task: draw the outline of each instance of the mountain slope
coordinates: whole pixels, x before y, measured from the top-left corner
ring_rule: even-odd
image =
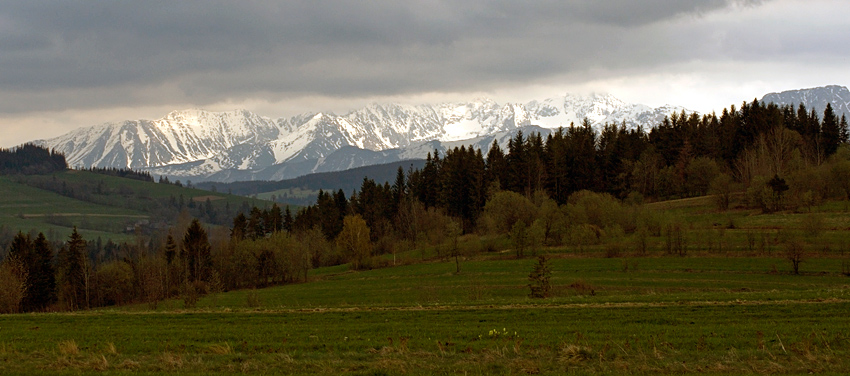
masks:
[[[379,151],[409,147],[429,141],[452,142],[482,137],[534,125],[545,128],[554,128],[580,122],[586,117],[595,127],[607,122],[625,123],[630,127],[651,126],[673,111],[680,111],[680,107],[650,108],[646,106],[628,104],[609,95],[594,94],[586,97],[567,95],[524,104],[512,103],[501,105],[491,100],[484,99],[463,103],[447,103],[432,105],[373,104],[344,115],[313,113],[275,120],[241,110],[220,113],[200,110],[174,111],[162,119],[126,121],[79,129],[54,139],[37,141],[37,143],[64,152],[71,166],[160,169],[169,175],[202,178],[228,170],[257,171],[279,164],[322,160],[345,146],[353,146],[363,150]],[[352,161],[347,165],[356,166],[357,162]]]
[[[830,86],[796,90],[785,91],[778,93],[771,93],[764,96],[761,101],[764,102],[771,102],[781,105],[792,105],[796,107],[801,103],[804,104],[809,111],[814,110],[821,116],[828,102],[838,117],[844,115],[850,118],[850,90],[843,86],[832,85]]]

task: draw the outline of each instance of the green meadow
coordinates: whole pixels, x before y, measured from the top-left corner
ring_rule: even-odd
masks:
[[[763,374],[846,373],[850,366],[850,279],[840,272],[840,258],[821,257],[807,260],[800,275],[793,275],[784,259],[767,257],[583,257],[555,252],[551,261],[553,296],[547,299],[528,298],[527,277],[534,259],[513,260],[494,255],[463,260],[458,274],[454,262],[431,261],[354,273],[341,267],[313,270],[309,282],[263,289],[226,292],[205,296],[194,309],[186,309],[179,300],[73,313],[0,315],[0,372],[5,373],[114,374],[135,373],[214,374],[243,373],[276,374],[670,374],[697,373],[720,374]]]
[[[189,215],[197,215],[196,211],[207,203],[216,211],[221,222],[230,222],[229,214],[240,208],[255,206],[264,207],[272,205],[266,201],[168,184],[160,184],[93,173],[86,171],[69,170],[49,175],[17,176],[0,176],[0,226],[12,232],[37,230],[44,233],[51,240],[65,240],[75,225],[86,239],[110,239],[117,243],[135,241],[133,232],[126,229],[141,221],[156,222],[164,221],[173,222],[181,209],[176,205],[182,200],[184,209],[191,201],[195,208],[189,208]],[[63,195],[51,190],[37,188],[45,183],[60,187],[63,183],[73,191],[73,195]]]
[[[444,245],[397,245],[393,254],[380,255],[379,269],[354,271],[343,265],[310,270],[306,282],[259,289],[210,293],[190,306],[180,299],[71,312],[0,315],[0,374],[192,374],[419,375],[442,374],[504,375],[621,374],[846,374],[850,372],[850,225],[846,202],[828,202],[809,208],[772,214],[741,208],[721,212],[706,197],[646,204],[658,223],[679,223],[684,252],[672,254],[664,250],[669,240],[662,229],[645,235],[646,252],[638,252],[638,234],[612,236],[600,244],[531,249],[526,257],[517,259],[507,236],[464,235],[460,238],[458,263]],[[73,213],[93,218],[130,219],[152,213],[134,208],[139,201],[195,192],[184,188],[104,177],[104,183],[116,190],[125,183],[136,198],[129,205],[108,204],[119,196],[98,197],[104,204],[84,202],[0,178],[0,220],[44,229],[46,214]],[[539,253],[549,256],[551,296],[545,299],[529,298],[529,275]],[[797,275],[785,254],[788,241],[804,241],[806,252]],[[226,198],[210,202],[239,204],[244,198],[197,190],[197,197],[218,195]],[[86,179],[85,174],[69,174],[64,179]]]

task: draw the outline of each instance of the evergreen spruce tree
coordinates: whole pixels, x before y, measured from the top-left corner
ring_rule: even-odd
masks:
[[[841,143],[842,131],[839,119],[835,114],[830,103],[827,103],[823,116],[821,127],[823,158],[827,158],[836,152]]]
[[[70,310],[74,310],[88,307],[86,264],[85,255],[86,243],[75,227],[69,239],[64,247],[58,252],[60,281],[59,286],[60,298]]]
[[[283,227],[283,217],[282,212],[279,206],[275,203],[274,203],[268,213],[266,220],[266,233],[273,233],[280,232]]]
[[[166,239],[165,250],[164,255],[165,253],[166,262],[169,267],[172,264],[174,259],[177,254],[178,247],[170,231]]]
[[[247,219],[244,214],[240,212],[233,220],[233,226],[231,230],[231,239],[239,241],[243,240],[246,238],[248,230],[248,223]]]
[[[293,229],[294,222],[292,214],[289,206],[287,204],[287,206],[284,213],[283,222],[283,229],[289,233],[291,233]]]
[[[55,271],[53,265],[53,252],[49,242],[46,238],[43,233],[39,233],[33,243],[32,249],[33,253],[32,259],[33,263],[30,267],[29,276],[28,306],[30,310],[43,310],[50,305],[56,302],[56,288]]]
[[[264,216],[261,210],[255,206],[251,209],[250,214],[248,218],[247,226],[246,237],[253,240],[264,237],[265,233]]]
[[[211,248],[206,231],[202,227],[198,219],[194,218],[187,230],[183,239],[183,257],[185,264],[188,269],[187,277],[189,282],[200,281],[208,281],[212,265],[211,254]]]

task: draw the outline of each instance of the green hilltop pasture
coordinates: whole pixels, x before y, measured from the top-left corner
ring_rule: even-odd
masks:
[[[174,220],[177,212],[169,214],[158,209],[160,203],[182,198],[187,205],[191,199],[195,205],[206,205],[207,198],[214,208],[222,213],[228,208],[233,212],[241,208],[255,206],[264,207],[272,204],[266,201],[168,184],[162,184],[106,175],[85,171],[69,170],[48,175],[28,176],[0,176],[0,225],[15,232],[34,230],[44,232],[50,239],[65,239],[73,226],[77,226],[85,239],[94,239],[99,237],[117,242],[134,241],[134,235],[126,231],[127,226],[131,226],[140,221]],[[37,188],[38,184],[48,183],[58,185],[64,182],[70,187],[83,187],[79,194],[87,196],[87,200],[69,197],[49,190]],[[94,189],[99,189],[101,193],[95,193]]]

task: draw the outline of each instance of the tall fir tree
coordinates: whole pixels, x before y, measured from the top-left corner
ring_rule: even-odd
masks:
[[[60,298],[68,308],[72,310],[88,308],[88,292],[87,267],[85,255],[86,247],[86,242],[78,232],[75,226],[66,244],[58,253],[60,283],[58,283]]]
[[[842,132],[839,119],[835,113],[830,103],[827,103],[823,116],[821,125],[822,147],[823,159],[827,158],[836,152],[841,142]]]
[[[49,242],[46,238],[43,233],[39,233],[33,243],[32,252],[33,250],[32,264],[30,267],[28,299],[27,304],[29,310],[40,311],[46,308],[57,301],[56,288],[55,271],[53,265],[53,251]]]
[[[283,220],[283,228],[286,232],[290,233],[293,231],[294,221],[289,205],[287,205],[285,209]]]
[[[199,219],[193,219],[184,236],[182,246],[183,257],[187,270],[187,276],[189,282],[200,281],[209,281],[212,264],[211,253],[211,248],[207,234],[201,225]]]

